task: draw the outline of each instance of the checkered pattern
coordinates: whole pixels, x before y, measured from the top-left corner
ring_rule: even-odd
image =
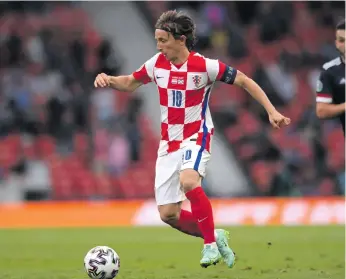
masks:
[[[186,140],[196,139],[196,143],[204,149],[210,150],[211,139],[214,132],[214,128],[208,105],[211,90],[214,82],[220,79],[226,69],[226,65],[216,60],[208,59],[197,53],[191,52],[187,61],[182,65],[177,66],[169,62],[163,55],[158,53],[139,68],[133,75],[138,80],[145,84],[154,81],[157,85],[160,100],[161,118],[161,140],[158,155],[163,155],[180,149]]]

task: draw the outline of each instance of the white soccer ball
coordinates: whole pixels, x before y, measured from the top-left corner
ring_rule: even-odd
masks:
[[[117,253],[111,248],[107,246],[98,246],[91,249],[86,255],[84,259],[84,266],[87,273],[90,278],[95,279],[111,279],[115,278],[119,271],[120,265],[120,259]]]

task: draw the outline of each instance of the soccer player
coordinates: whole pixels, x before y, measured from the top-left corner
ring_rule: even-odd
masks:
[[[316,111],[317,116],[321,119],[333,118],[338,116],[341,122],[344,134],[345,135],[345,61],[345,19],[336,26],[336,38],[335,45],[340,54],[338,57],[324,64],[317,84]]]
[[[201,179],[205,176],[207,164],[211,155],[211,145],[214,129],[208,103],[212,87],[216,81],[237,85],[245,89],[266,109],[270,122],[274,128],[280,128],[289,124],[291,120],[283,116],[276,110],[260,87],[251,79],[241,72],[217,60],[207,58],[198,53],[192,51],[196,40],[195,35],[195,24],[189,16],[183,13],[174,11],[167,11],[161,15],[156,24],[155,37],[157,44],[158,53],[148,60],[136,71],[130,75],[113,77],[102,73],[97,76],[94,83],[95,87],[101,87],[110,86],[120,91],[132,92],[144,83],[155,82],[157,86],[159,95],[161,115],[161,135],[156,166],[155,189],[155,196],[161,219],[172,227],[192,236],[203,237],[204,243],[200,264],[203,268],[218,262],[223,258],[229,267],[233,267],[235,259],[234,253],[228,245],[228,232],[224,230],[215,230],[211,204],[209,200],[201,186]],[[181,209],[181,204],[187,198],[191,203],[191,212]]]

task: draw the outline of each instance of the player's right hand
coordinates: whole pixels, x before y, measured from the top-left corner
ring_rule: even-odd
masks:
[[[108,76],[108,75],[104,73],[100,73],[100,75],[99,73],[95,79],[94,84],[95,88],[100,87],[101,87],[101,88],[110,86],[110,76]]]

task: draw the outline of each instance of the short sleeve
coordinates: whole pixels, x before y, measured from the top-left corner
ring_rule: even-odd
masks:
[[[218,60],[210,59],[206,58],[206,65],[209,78],[211,82],[220,81],[230,84],[233,84],[237,73],[237,70],[233,68]]]
[[[316,102],[328,103],[332,103],[333,102],[332,93],[332,86],[330,77],[327,70],[322,70],[322,71],[319,78],[317,82],[316,91]]]
[[[138,69],[134,72],[132,74],[135,79],[143,83],[144,84],[146,84],[153,81],[154,79],[153,73],[156,62],[159,55],[159,53],[157,54],[148,60]]]

